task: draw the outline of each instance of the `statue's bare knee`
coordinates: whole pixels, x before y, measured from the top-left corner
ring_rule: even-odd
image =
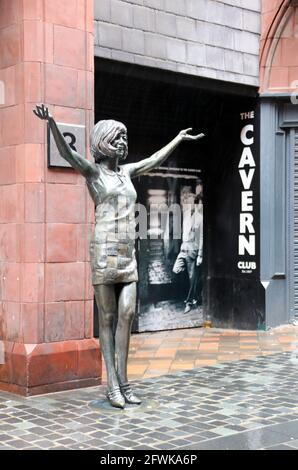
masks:
[[[113,327],[113,322],[116,315],[116,312],[105,312],[101,310],[98,315],[99,317],[99,325],[101,328],[108,329]]]
[[[135,315],[135,309],[131,308],[132,307],[128,307],[119,312],[118,325],[118,327],[122,327],[128,325],[130,325]]]

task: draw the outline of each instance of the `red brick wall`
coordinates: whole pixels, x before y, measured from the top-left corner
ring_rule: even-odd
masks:
[[[44,102],[58,121],[86,125],[86,142],[93,119],[93,85],[94,81],[93,64],[93,0],[0,0],[0,80],[4,84],[5,98],[0,111],[0,338],[6,341],[7,362],[9,362],[9,352],[17,349],[15,344],[33,344],[35,348],[21,348],[21,353],[30,363],[30,357],[44,354],[45,343],[53,343],[53,353],[73,350],[72,359],[73,381],[82,378],[78,372],[78,352],[81,348],[94,350],[98,347],[92,338],[93,334],[93,296],[88,258],[88,239],[93,223],[93,205],[88,195],[83,178],[72,170],[48,170],[46,161],[47,143],[45,123],[37,119],[32,112],[36,103]],[[22,370],[17,378],[0,365],[0,381],[23,387]],[[57,373],[51,380],[55,382],[63,380],[63,361],[56,361]],[[92,378],[99,375],[99,358],[97,349],[97,356],[89,356],[93,366]],[[46,376],[34,382],[35,387],[43,385],[47,380]],[[27,376],[27,384],[30,389],[30,380]]]
[[[261,91],[278,92],[286,92],[297,88],[293,81],[298,80],[298,2],[295,0],[262,0],[262,25],[261,48]]]

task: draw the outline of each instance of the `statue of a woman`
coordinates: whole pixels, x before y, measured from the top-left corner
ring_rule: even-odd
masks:
[[[92,278],[99,315],[99,328],[100,342],[107,370],[107,397],[113,407],[124,408],[126,403],[139,405],[142,401],[136,396],[128,382],[127,371],[127,364],[132,321],[135,313],[136,299],[136,284],[138,277],[134,246],[135,230],[135,204],[137,195],[131,179],[160,166],[182,141],[195,141],[204,135],[191,136],[187,133],[193,129],[183,130],[168,144],[150,157],[136,163],[118,165],[127,158],[128,151],[127,130],[124,124],[113,120],[102,120],[95,125],[90,136],[90,146],[95,162],[90,162],[71,149],[58,128],[55,121],[45,106],[36,106],[34,113],[41,119],[48,121],[60,154],[76,170],[85,177],[88,189],[95,204],[95,230],[90,245]]]

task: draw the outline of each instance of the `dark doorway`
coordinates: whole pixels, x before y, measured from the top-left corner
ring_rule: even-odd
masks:
[[[142,241],[137,244],[142,256],[139,289],[138,312],[133,328],[136,331],[189,327],[198,325],[206,313],[210,314],[215,325],[228,327],[255,328],[259,320],[258,314],[262,309],[262,299],[259,290],[259,271],[248,276],[240,275],[237,268],[240,198],[240,188],[238,166],[241,148],[239,136],[241,129],[240,113],[257,109],[257,92],[255,88],[205,79],[101,59],[95,59],[95,121],[103,119],[116,119],[126,124],[128,130],[129,148],[128,162],[139,160],[149,156],[169,142],[182,129],[192,127],[195,133],[203,132],[207,137],[195,143],[183,143],[170,157],[164,166],[179,173],[179,185],[187,186],[184,176],[193,172],[194,177],[189,186],[191,192],[196,192],[196,180],[202,180],[204,188],[204,239],[203,262],[200,275],[202,290],[197,322],[192,319],[187,323],[187,315],[183,315],[188,280],[182,276],[178,283],[168,279],[179,246],[173,249],[170,258],[170,269],[166,267],[167,260],[160,268],[166,282],[150,284],[150,271],[144,265],[144,253],[151,249],[151,253],[164,250],[162,244],[157,242],[154,247],[141,247]],[[161,197],[167,197],[170,190],[170,178],[165,178],[164,183],[153,175],[134,181],[140,202],[147,203],[149,190],[159,190]],[[159,313],[149,321],[142,317],[148,310],[148,302],[159,305],[160,316],[176,301],[181,307],[173,309],[172,320],[160,325],[154,323]],[[257,198],[259,193],[259,174],[254,181]],[[258,220],[258,206],[255,213]],[[142,329],[142,322],[147,326]]]

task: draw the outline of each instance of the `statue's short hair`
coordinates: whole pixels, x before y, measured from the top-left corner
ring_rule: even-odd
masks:
[[[103,159],[107,157],[115,157],[115,148],[111,144],[115,138],[117,134],[121,131],[127,132],[127,128],[123,123],[113,120],[102,120],[97,122],[92,131],[90,135],[90,151],[96,162],[99,163]]]

